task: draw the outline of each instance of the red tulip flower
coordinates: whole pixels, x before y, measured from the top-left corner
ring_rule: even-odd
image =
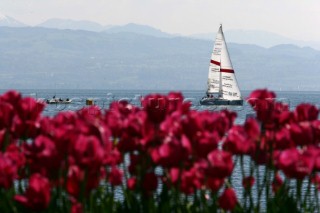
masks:
[[[245,177],[242,182],[242,184],[245,189],[249,189],[254,185],[255,179],[253,176],[247,176],[249,177]]]
[[[227,188],[218,199],[218,203],[221,208],[225,210],[230,210],[230,211],[234,209],[238,202],[237,197],[234,190],[231,188]]]
[[[50,200],[50,185],[48,179],[44,177],[39,174],[34,174],[30,177],[29,181],[29,185],[24,195],[15,195],[14,199],[25,207],[35,211],[40,211],[44,210],[48,207]]]
[[[208,168],[208,175],[211,177],[220,178],[224,178],[230,176],[233,170],[234,165],[233,162],[231,153],[224,151],[218,150],[214,150],[208,154],[208,161],[210,166]]]

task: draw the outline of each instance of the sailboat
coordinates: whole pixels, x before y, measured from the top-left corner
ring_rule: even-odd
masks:
[[[220,25],[216,38],[214,45],[213,51],[211,57],[209,68],[209,73],[208,78],[206,95],[200,101],[200,105],[230,105],[239,106],[243,105],[243,101],[240,90],[238,86],[234,70],[231,62],[222,28],[222,25]]]

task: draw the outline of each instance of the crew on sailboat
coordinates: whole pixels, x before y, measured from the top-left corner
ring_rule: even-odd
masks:
[[[215,97],[211,94],[207,93],[207,96],[202,98],[207,98],[214,99]]]

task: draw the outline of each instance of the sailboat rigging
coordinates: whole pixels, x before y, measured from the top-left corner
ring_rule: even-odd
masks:
[[[240,90],[238,86],[235,74],[230,58],[224,36],[222,29],[222,25],[220,25],[216,38],[210,61],[208,78],[206,96],[201,99],[200,102],[201,105],[237,105],[235,106],[243,105],[243,101]]]

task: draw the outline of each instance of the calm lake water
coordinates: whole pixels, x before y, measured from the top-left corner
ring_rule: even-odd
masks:
[[[38,90],[34,89],[32,90],[18,90],[25,96],[29,96],[44,100],[51,99],[54,95],[58,98],[64,99],[68,98],[72,100],[72,104],[47,105],[43,113],[45,115],[52,116],[60,111],[69,110],[77,110],[86,106],[86,99],[93,99],[98,106],[103,109],[107,109],[112,101],[126,100],[135,105],[140,106],[140,97],[152,93],[160,93],[165,94],[169,91],[135,90],[60,90],[48,90],[40,89]],[[319,107],[320,103],[320,91],[314,92],[296,91],[277,92],[277,96],[278,100],[287,103],[291,109],[295,108],[300,103],[306,102],[314,104]],[[219,110],[227,107],[200,106],[199,101],[204,95],[205,91],[182,91],[186,101],[191,101],[193,109],[202,110],[208,109],[211,110]],[[238,116],[236,123],[242,123],[245,119],[247,115],[253,113],[252,108],[245,102],[243,106],[239,107],[228,107],[226,108],[237,112]],[[247,98],[251,91],[242,91],[242,97]],[[1,95],[6,90],[0,90]]]

